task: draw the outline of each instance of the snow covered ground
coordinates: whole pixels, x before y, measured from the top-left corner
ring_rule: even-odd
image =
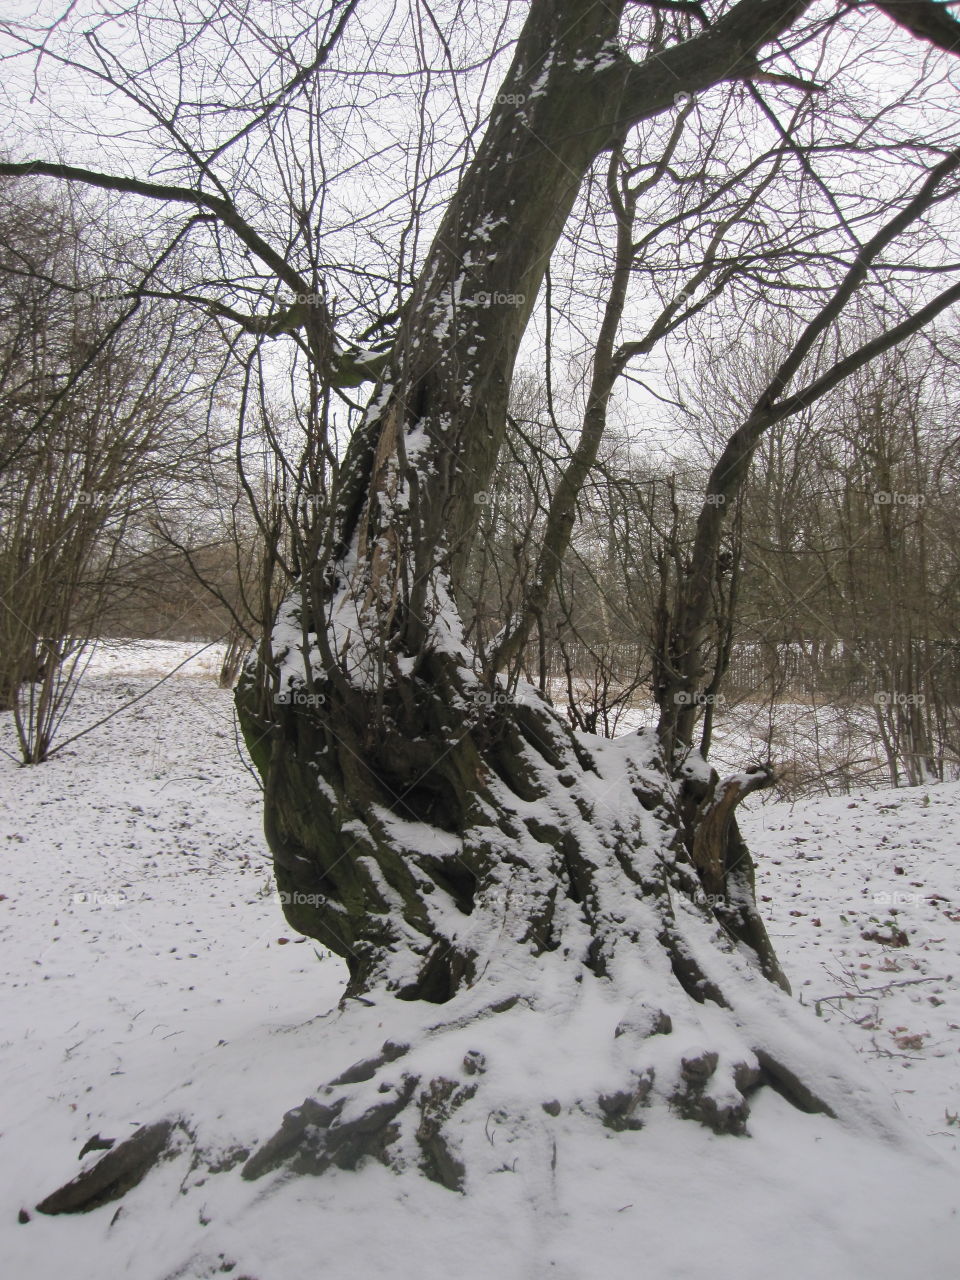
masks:
[[[799,998],[835,1026],[891,1091],[899,1110],[947,1157],[960,1163],[960,854],[960,783],[869,792],[800,803],[757,806],[741,824],[758,863],[758,894],[772,937]]]
[[[751,807],[742,823],[759,863],[758,892],[795,993],[809,1009],[810,1032],[841,1040],[905,1136],[895,1141],[818,1117],[801,1116],[766,1089],[755,1102],[750,1138],[718,1137],[690,1122],[655,1116],[640,1133],[613,1133],[570,1119],[558,1129],[556,1167],[549,1187],[508,1169],[464,1199],[414,1175],[398,1176],[375,1166],[358,1173],[244,1184],[236,1171],[191,1170],[186,1154],[154,1171],[121,1201],[79,1216],[44,1217],[33,1206],[99,1153],[77,1157],[91,1136],[122,1139],[142,1124],[176,1113],[195,1123],[206,1151],[229,1156],[272,1135],[281,1115],[367,1049],[335,1011],[344,973],[339,960],[289,931],[272,894],[258,786],[237,745],[230,694],[215,688],[215,652],[42,766],[24,769],[0,759],[0,939],[0,1257],[13,1280],[200,1280],[228,1274],[235,1280],[341,1279],[656,1280],[792,1280],[820,1274],[837,1280],[956,1276],[960,1241],[960,784]],[[189,647],[148,645],[99,654],[71,711],[71,727],[79,728],[132,697],[191,651]],[[0,746],[14,751],[9,716],[2,717]]]

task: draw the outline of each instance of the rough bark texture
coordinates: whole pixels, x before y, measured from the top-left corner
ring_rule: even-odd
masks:
[[[717,786],[716,776],[672,784],[650,737],[634,744],[649,763],[620,798],[621,813],[591,794],[602,774],[588,746],[532,688],[508,698],[502,686],[486,687],[454,655],[434,654],[415,677],[377,695],[351,689],[345,698],[333,681],[322,687],[323,717],[312,704],[283,703],[276,721],[260,722],[251,709],[257,687],[249,675],[240,692],[248,743],[266,778],[266,828],[285,914],[291,925],[344,957],[352,975],[348,994],[359,995],[384,983],[403,998],[443,1003],[477,979],[499,948],[519,944],[533,957],[563,947],[568,915],[590,940],[581,960],[598,976],[606,974],[609,954],[625,940],[616,902],[649,895],[662,906],[661,941],[671,948],[671,892],[683,894],[755,950],[767,977],[784,982],[753,902],[753,864],[733,819],[733,807],[745,794],[770,780],[765,772]],[[521,915],[522,927],[509,941],[501,932],[502,919]],[[677,954],[673,960],[682,974],[689,961]]]
[[[437,890],[467,919],[491,892],[505,892],[522,824],[500,805],[544,799],[545,781],[565,777],[572,819],[582,823],[589,808],[578,779],[591,762],[546,706],[509,703],[490,675],[482,680],[457,635],[456,582],[476,522],[473,498],[487,483],[500,448],[515,356],[552,252],[587,170],[630,123],[672,107],[677,95],[753,72],[757,50],[804,11],[796,0],[742,0],[703,34],[636,64],[617,46],[622,4],[597,6],[588,0],[534,0],[482,144],[435,236],[384,377],[345,461],[327,561],[311,566],[283,616],[275,654],[242,682],[237,700],[248,743],[266,784],[266,825],[289,921],[348,958],[354,991],[380,980],[390,955],[391,983],[407,997],[443,1001],[478,972],[477,949],[452,941],[433,921]],[[576,840],[563,822],[538,837],[552,871],[531,909],[530,929],[546,950],[555,945],[554,908],[559,894],[585,903],[591,887]],[[684,805],[674,805],[672,839],[681,846]],[[641,801],[654,810],[662,803],[655,789]],[[407,848],[430,829],[430,848]],[[525,893],[532,893],[529,868],[521,867]]]
[[[374,1005],[379,1023],[399,1029],[381,1049],[288,1114],[279,1132],[247,1163],[251,1179],[283,1165],[317,1172],[374,1158],[399,1167],[415,1164],[445,1187],[464,1186],[470,1133],[498,1114],[515,1139],[544,1143],[548,1117],[582,1110],[610,1129],[636,1129],[655,1099],[726,1134],[745,1132],[751,1092],[766,1082],[806,1109],[832,1110],[827,1094],[791,1061],[803,1038],[766,1035],[740,1001],[783,1013],[785,983],[754,905],[751,862],[732,815],[737,800],[764,779],[722,783],[702,763],[664,764],[656,734],[639,734],[613,744],[577,735],[532,688],[509,688],[481,669],[460,635],[455,588],[474,522],[473,496],[485,488],[499,450],[515,355],[552,250],[587,169],[627,124],[670,107],[678,93],[749,73],[757,49],[801,12],[804,5],[744,0],[704,35],[635,66],[615,45],[621,8],[577,0],[535,0],[501,96],[488,132],[432,247],[386,373],[345,461],[328,562],[313,566],[281,611],[270,657],[245,672],[236,695],[246,741],[265,782],[266,829],[287,920],[346,959],[351,974],[344,1006]],[[548,1059],[565,1060],[576,1023],[599,1006],[603,1028],[587,1079],[552,1078]],[[505,1058],[525,1087],[503,1093]]]

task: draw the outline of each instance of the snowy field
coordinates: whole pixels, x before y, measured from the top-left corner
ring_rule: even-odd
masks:
[[[556,1166],[548,1186],[509,1168],[462,1198],[414,1175],[397,1176],[378,1167],[311,1178],[241,1182],[233,1157],[274,1133],[281,1115],[369,1048],[336,1011],[344,971],[339,961],[289,930],[273,897],[258,785],[238,749],[230,693],[216,689],[217,653],[211,652],[43,766],[20,769],[8,754],[0,760],[2,1031],[0,1037],[0,1214],[4,1277],[37,1280],[296,1280],[488,1280],[749,1280],[953,1278],[960,1262],[960,784],[753,806],[741,823],[758,861],[759,893],[782,962],[808,1015],[812,1042],[835,1047],[872,1085],[888,1132],[799,1114],[767,1089],[755,1101],[750,1138],[718,1137],[692,1123],[656,1116],[640,1133],[613,1133],[571,1122],[556,1136]],[[38,1216],[34,1205],[100,1154],[80,1155],[90,1137],[123,1139],[141,1125],[172,1114],[186,1117],[208,1157],[222,1158],[223,1173],[192,1167],[186,1154],[159,1167],[121,1201],[77,1216]],[[69,715],[74,732],[135,696],[191,649],[153,644],[99,653]],[[0,717],[0,746],[15,754],[10,716]]]

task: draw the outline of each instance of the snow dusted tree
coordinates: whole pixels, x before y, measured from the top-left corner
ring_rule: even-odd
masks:
[[[477,495],[486,492],[502,446],[513,370],[549,264],[588,175],[626,146],[632,130],[723,84],[777,86],[807,104],[818,92],[799,53],[810,45],[828,74],[837,9],[794,0],[639,6],[620,0],[531,0],[481,140],[464,165],[428,248],[402,291],[399,321],[367,409],[342,454],[297,585],[237,695],[248,746],[265,782],[266,831],[288,922],[343,957],[350,971],[343,1016],[375,1030],[380,1046],[294,1110],[244,1168],[251,1179],[282,1165],[314,1173],[375,1157],[397,1168],[413,1165],[452,1190],[486,1171],[556,1159],[551,1126],[561,1114],[616,1130],[642,1129],[646,1111],[660,1105],[726,1133],[745,1132],[753,1092],[772,1087],[802,1111],[841,1115],[863,1108],[856,1086],[824,1068],[793,1005],[755,904],[752,860],[735,824],[735,805],[771,779],[760,764],[722,782],[689,747],[715,563],[725,513],[764,429],[960,299],[960,286],[923,298],[869,342],[811,371],[821,340],[894,244],[955,191],[960,154],[937,144],[934,162],[853,219],[833,211],[848,240],[835,253],[832,282],[800,283],[816,297],[761,397],[733,435],[711,480],[693,551],[666,632],[662,728],[607,742],[574,733],[560,712],[516,675],[516,658],[572,534],[576,497],[595,460],[614,383],[636,349],[616,346],[634,261],[632,194],[621,188],[616,220],[628,251],[618,257],[598,338],[581,438],[553,495],[529,596],[484,664],[465,638],[460,590],[477,522]],[[48,174],[193,208],[299,295],[312,284],[253,227],[195,146],[192,183],[178,187],[40,162],[5,163],[0,172]],[[326,296],[319,305],[262,322],[220,302],[212,309],[248,332],[304,329],[316,379],[342,389],[349,381]],[[878,4],[924,40],[949,50],[960,29],[938,5]],[[279,110],[329,55],[328,43],[262,111]],[[187,154],[190,130],[170,108],[167,129]],[[700,246],[707,281],[717,237]]]
[[[494,1108],[509,1141],[548,1147],[549,1115],[581,1107],[612,1128],[638,1128],[655,1097],[725,1133],[744,1131],[752,1091],[769,1084],[802,1109],[835,1114],[851,1104],[808,1056],[786,1015],[785,982],[756,909],[752,861],[734,820],[735,804],[771,779],[763,766],[722,782],[690,752],[700,639],[710,617],[710,589],[724,513],[764,429],[960,298],[952,287],[862,349],[844,354],[813,384],[785,394],[817,339],[841,311],[883,249],[949,188],[960,156],[949,154],[867,243],[789,351],[758,404],[731,440],[711,480],[687,584],[682,588],[662,730],[606,744],[577,735],[531,686],[499,682],[497,672],[528,619],[510,619],[494,661],[483,668],[464,640],[457,591],[476,522],[475,496],[486,489],[499,452],[516,355],[552,252],[590,166],[631,127],[718,81],[777,76],[757,62],[759,52],[799,20],[805,6],[742,0],[695,36],[635,62],[620,47],[621,8],[567,0],[534,0],[482,143],[451,200],[407,305],[386,369],[348,453],[326,559],[307,567],[274,632],[274,666],[251,672],[239,695],[250,747],[267,784],[267,830],[288,920],[347,959],[348,994],[403,1031],[296,1111],[246,1168],[251,1177],[287,1161],[299,1169],[353,1164],[367,1153],[399,1165],[416,1158],[429,1176],[453,1188],[464,1184],[468,1140]],[[573,504],[593,460],[615,371],[601,331],[584,435],[553,500],[531,598],[545,595],[573,527]],[[565,1058],[598,1004],[602,1008],[586,1075],[552,1079],[543,1062]],[[396,1000],[444,1005],[443,1013],[396,1014]]]

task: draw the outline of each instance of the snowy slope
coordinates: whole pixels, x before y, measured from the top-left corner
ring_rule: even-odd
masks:
[[[864,999],[821,1002],[821,1023],[833,1023],[915,1137],[891,1142],[796,1112],[766,1090],[754,1106],[755,1138],[720,1138],[692,1123],[657,1116],[639,1133],[608,1133],[588,1118],[563,1117],[553,1135],[557,1166],[548,1179],[505,1168],[465,1199],[414,1176],[381,1170],[247,1184],[233,1171],[212,1175],[179,1157],[154,1172],[120,1202],[81,1216],[46,1218],[32,1206],[98,1155],[77,1156],[91,1135],[121,1139],[145,1122],[180,1113],[196,1124],[206,1150],[229,1156],[273,1134],[281,1114],[377,1042],[378,1026],[338,1015],[341,963],[290,932],[271,894],[258,788],[236,748],[230,694],[187,674],[178,677],[44,766],[24,769],[0,760],[0,840],[6,852],[1,880],[0,1215],[4,1276],[56,1280],[332,1277],[497,1280],[770,1277],[953,1277],[960,1244],[959,1128],[960,968],[958,786],[832,800],[754,809],[743,822],[760,864],[760,892],[785,966],[817,1032],[814,999],[864,993]],[[71,714],[78,728],[147,686],[143,665],[162,668],[162,652],[117,656],[90,677]],[[892,922],[909,939],[904,947],[861,938]],[[8,722],[0,744],[13,749]]]

